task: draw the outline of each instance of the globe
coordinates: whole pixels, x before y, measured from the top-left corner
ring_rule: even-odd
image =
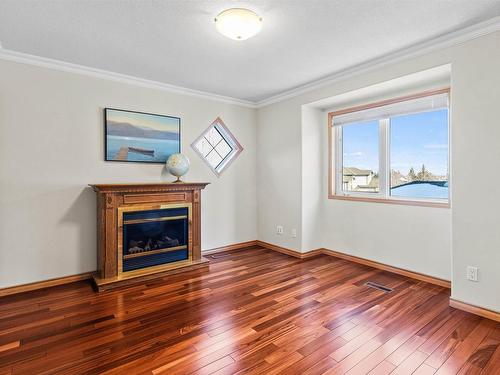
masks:
[[[166,163],[166,168],[169,173],[177,177],[176,183],[181,181],[180,177],[184,175],[188,172],[190,166],[190,162],[187,156],[180,153],[176,153],[171,155],[168,159]]]

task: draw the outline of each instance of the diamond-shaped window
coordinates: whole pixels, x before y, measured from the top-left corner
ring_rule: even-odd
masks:
[[[227,166],[243,151],[243,147],[239,143],[220,118],[217,118],[206,130],[200,137],[193,142],[191,146],[197,153],[207,164],[218,177]]]

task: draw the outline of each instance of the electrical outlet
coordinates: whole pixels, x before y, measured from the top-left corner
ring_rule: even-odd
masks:
[[[467,280],[473,281],[476,282],[478,281],[478,268],[476,267],[471,266],[467,266]]]
[[[291,231],[291,236],[292,238],[296,238],[297,236],[297,231],[294,227]]]
[[[283,226],[279,225],[277,226],[276,227],[276,232],[278,235],[282,235],[284,231],[284,230]]]

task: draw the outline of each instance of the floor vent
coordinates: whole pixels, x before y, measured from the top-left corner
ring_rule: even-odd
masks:
[[[369,287],[377,289],[386,293],[389,293],[393,291],[394,290],[390,288],[373,282],[366,282],[365,285]]]
[[[215,254],[206,256],[204,256],[212,259],[216,259],[230,256],[233,254],[229,253],[225,253],[223,254]]]

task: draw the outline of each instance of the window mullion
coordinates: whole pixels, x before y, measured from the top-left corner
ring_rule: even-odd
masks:
[[[389,155],[389,118],[379,119],[379,183],[380,195],[386,199],[389,195],[390,176]]]

